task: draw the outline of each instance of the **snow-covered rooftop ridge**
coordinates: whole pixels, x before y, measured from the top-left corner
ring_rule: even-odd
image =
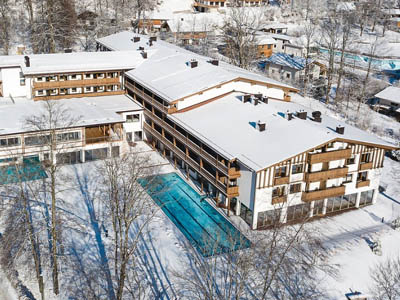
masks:
[[[199,138],[230,159],[236,158],[253,170],[258,171],[303,152],[335,139],[342,139],[391,147],[394,146],[373,136],[368,133],[330,117],[322,115],[322,123],[312,121],[310,117],[313,110],[296,103],[270,100],[268,104],[262,103],[256,106],[249,102],[245,103],[241,102],[241,93],[235,93],[192,110],[168,116]],[[286,113],[294,113],[298,111],[307,111],[308,119],[304,120],[295,117],[289,121]],[[259,121],[266,123],[266,130],[261,132],[253,127]],[[344,135],[336,132],[336,126],[345,126]]]
[[[144,60],[144,59],[139,51],[121,51],[117,52],[111,51],[105,52],[80,52],[68,53],[46,54],[17,55],[0,57],[0,67],[15,66],[21,67],[22,71],[25,75],[68,72],[111,70],[127,70],[135,68],[141,64]],[[30,67],[28,67],[25,62],[25,57],[29,58]],[[155,51],[148,52],[148,57],[150,57]]]
[[[288,25],[287,24],[279,23],[269,23],[271,24],[266,24],[261,27],[264,29],[283,29],[288,28]]]
[[[298,70],[303,70],[305,67],[306,63],[306,59],[302,57],[294,56],[289,54],[283,53],[275,53],[270,57],[264,60],[268,63],[276,64],[276,65],[288,67]]]
[[[266,35],[268,35],[273,38],[275,39],[287,41],[291,42],[292,39],[294,39],[290,36],[283,34],[279,34],[269,33]]]
[[[296,91],[296,89],[290,86],[261,75],[248,71],[220,61],[218,66],[209,63],[210,58],[191,53],[181,53],[177,52],[170,55],[158,55],[147,61],[139,67],[126,73],[127,76],[132,78],[170,102],[202,91],[219,85],[238,78],[244,78],[289,88]],[[191,68],[189,62],[194,59],[197,61],[197,67]]]
[[[58,104],[61,104],[63,110],[67,110],[71,117],[78,120],[72,127],[95,125],[122,122],[124,121],[123,117],[116,112],[141,110],[143,108],[124,95],[114,95],[112,96],[104,96],[56,100]],[[42,101],[30,101],[16,98],[15,103],[7,99],[3,98],[0,102],[0,131],[0,135],[16,134],[29,131],[25,123],[26,118],[34,115],[38,115],[45,112]]]
[[[187,32],[210,32],[214,30],[218,26],[222,26],[222,18],[218,18],[219,15],[215,13],[188,14],[187,14],[175,14],[171,19],[167,21],[168,25],[172,33]]]
[[[277,42],[276,40],[269,35],[265,34],[257,34],[256,37],[257,45],[261,45],[276,44]]]
[[[392,102],[400,104],[400,88],[398,87],[391,86],[387,87],[383,90],[375,95],[375,97],[380,98],[386,100],[392,101]]]

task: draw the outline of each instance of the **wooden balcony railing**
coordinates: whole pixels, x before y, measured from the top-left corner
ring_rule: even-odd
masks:
[[[351,149],[343,149],[339,150],[335,150],[326,152],[319,153],[309,154],[308,159],[309,163],[312,164],[337,160],[350,158],[351,156]]]
[[[287,177],[282,177],[274,178],[274,185],[278,185],[287,184],[289,183],[289,176],[285,176]]]
[[[227,193],[228,197],[235,197],[239,196],[239,188],[238,186],[234,186],[232,187],[228,187],[227,189]]]
[[[275,205],[273,204],[283,203],[287,202],[287,195],[282,195],[284,196],[274,197],[272,199],[272,204]]]
[[[370,180],[365,180],[363,181],[358,181],[356,184],[356,188],[367,187],[370,185]]]
[[[82,93],[63,95],[59,95],[39,96],[34,96],[34,101],[47,100],[68,99],[75,98],[89,97],[102,96],[117,95],[121,95],[125,94],[125,90],[121,90],[117,91],[108,91],[102,92]]]
[[[241,175],[240,170],[239,170],[235,168],[230,168],[228,171],[228,176],[232,179],[238,178],[242,176]]]
[[[359,170],[365,170],[372,169],[373,165],[373,162],[370,162],[366,163],[361,163],[359,167]]]
[[[342,168],[332,169],[324,171],[315,172],[311,173],[306,173],[305,176],[305,181],[310,182],[316,182],[318,181],[331,179],[344,177],[347,175],[348,171],[348,167],[344,167]]]
[[[55,81],[37,82],[33,82],[33,87],[35,90],[40,89],[49,89],[60,88],[77,87],[88,86],[107,85],[111,85],[120,84],[120,79],[118,78],[103,78],[99,79],[89,79],[75,80]]]
[[[228,176],[228,167],[220,162],[214,157],[201,148],[200,146],[196,144],[177,130],[171,126],[171,125],[159,118],[149,112],[145,111],[145,116],[150,118],[153,121],[166,130],[177,139],[181,142],[189,147],[189,148],[209,162],[212,166],[216,167],[219,171]]]
[[[302,197],[302,201],[307,202],[318,200],[322,200],[323,199],[332,197],[341,196],[345,194],[345,186],[340,186],[336,187],[333,187],[321,190],[311,191],[307,192],[303,192]]]
[[[143,126],[146,130],[150,131],[150,133],[156,137],[168,148],[177,156],[184,161],[190,165],[193,169],[197,171],[205,178],[211,183],[215,185],[219,190],[225,194],[227,194],[227,187],[215,177],[215,175],[210,174],[206,169],[201,167],[197,162],[190,157],[185,154],[181,149],[177,147],[167,139],[162,136],[158,131],[154,129],[148,124],[144,122]]]
[[[154,99],[127,81],[125,81],[125,87],[129,89],[138,95],[142,98],[147,102],[152,105],[156,107],[160,110],[166,112],[168,112],[168,107],[163,105],[163,104]]]

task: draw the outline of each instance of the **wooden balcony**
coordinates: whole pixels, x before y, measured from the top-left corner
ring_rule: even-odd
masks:
[[[282,177],[274,178],[274,185],[279,185],[288,184],[289,182],[289,176],[285,177]]]
[[[68,99],[74,98],[91,97],[102,96],[117,95],[121,95],[125,94],[125,90],[120,90],[118,91],[111,91],[87,93],[82,93],[63,95],[59,95],[39,96],[35,96],[34,99],[35,101],[46,100]]]
[[[308,158],[308,162],[311,164],[326,162],[337,160],[350,158],[351,156],[351,149],[342,149],[340,150],[336,150],[325,152],[319,153],[309,154]]]
[[[88,86],[111,85],[120,84],[120,80],[117,76],[117,78],[109,78],[93,79],[71,80],[59,81],[33,82],[33,88],[34,90],[41,89],[47,89],[64,88],[79,87]]]
[[[126,88],[127,88],[139,96],[147,102],[152,105],[156,107],[160,110],[165,112],[169,112],[168,111],[169,108],[151,97],[127,81],[125,81],[125,84]]]
[[[273,206],[275,204],[283,203],[287,202],[287,195],[282,195],[284,196],[274,197],[272,198],[272,202]]]
[[[370,180],[365,180],[363,181],[358,181],[356,184],[356,188],[367,187],[370,185]]]
[[[230,197],[235,197],[239,196],[239,188],[238,186],[234,186],[232,187],[228,187],[227,190],[227,196]]]
[[[337,187],[333,187],[321,190],[311,191],[307,192],[303,192],[302,197],[302,201],[307,202],[309,202],[317,200],[321,200],[327,198],[339,196],[341,196],[345,194],[345,186],[339,186]]]
[[[305,176],[305,181],[308,182],[316,182],[318,181],[331,179],[344,177],[347,175],[348,171],[348,167],[344,167],[342,168],[332,169],[324,171],[322,171],[311,173],[306,173]]]
[[[241,177],[241,175],[240,170],[239,170],[235,168],[231,168],[228,170],[228,174],[231,179],[235,179]]]
[[[362,170],[360,171],[365,170],[372,169],[373,165],[373,162],[370,162],[366,163],[361,163],[359,167],[359,170]]]

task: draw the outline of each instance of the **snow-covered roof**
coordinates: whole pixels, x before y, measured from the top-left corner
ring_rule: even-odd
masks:
[[[256,37],[257,45],[262,45],[275,44],[277,43],[275,39],[268,35],[262,34],[264,35],[257,35]]]
[[[272,100],[267,104],[262,103],[256,106],[248,102],[244,104],[241,100],[240,93],[235,93],[192,110],[167,116],[175,120],[189,131],[229,159],[238,159],[253,170],[258,171],[337,138],[340,138],[357,142],[363,142],[391,147],[392,145],[373,136],[364,131],[327,116],[323,115],[321,124],[310,119],[304,120],[294,117],[291,121],[281,116],[289,111],[293,113],[302,110],[307,111],[310,117],[312,110],[297,103]],[[253,127],[258,121],[266,122],[266,130],[261,132]],[[345,130],[343,135],[336,133],[335,129],[339,125],[344,126]]]
[[[305,67],[306,63],[306,59],[301,57],[291,55],[284,53],[275,53],[270,57],[266,59],[265,60],[267,64],[269,63],[287,67],[292,68],[298,70],[303,70]]]
[[[267,24],[262,26],[263,29],[287,29],[288,27],[288,25],[287,24],[279,23],[273,23],[271,24]]]
[[[391,86],[387,87],[383,90],[375,95],[375,97],[390,101],[396,103],[400,104],[400,88]]]
[[[108,51],[104,52],[84,52],[68,53],[46,54],[19,55],[9,56],[0,56],[0,67],[15,66],[21,66],[22,72],[26,75],[69,72],[92,71],[121,70],[127,70],[135,68],[141,64],[144,60],[140,52],[136,51],[123,51],[115,52]],[[25,56],[28,56],[30,61],[30,65],[28,68],[25,63]],[[149,51],[148,57],[152,55],[153,51]]]
[[[171,19],[167,21],[168,25],[172,33],[187,32],[212,32],[215,28],[217,26],[221,25],[222,19],[220,18],[216,18],[214,13],[202,13],[200,14],[178,14],[174,15]]]
[[[292,39],[293,38],[287,35],[282,34],[278,34],[270,33],[271,34],[267,34],[271,37],[278,40],[289,41],[290,43]]]
[[[153,91],[166,100],[170,102],[207,89],[238,78],[245,78],[289,88],[296,91],[293,87],[269,78],[234,66],[220,61],[218,67],[207,62],[211,59],[209,58],[192,53],[181,53],[177,52],[170,55],[162,55],[154,56],[139,67],[126,73],[127,76],[130,77]],[[189,63],[193,58],[199,62],[197,67],[191,68]]]
[[[128,97],[124,95],[115,95],[111,96],[92,97],[56,100],[63,108],[68,111],[71,117],[78,120],[72,127],[76,127],[94,125],[124,122],[124,118],[116,112],[133,111],[141,110],[142,108]],[[29,131],[25,123],[26,118],[35,115],[39,115],[45,111],[42,101],[38,101],[20,100],[16,99],[15,103],[5,100],[0,101],[0,131],[0,135],[16,134]]]

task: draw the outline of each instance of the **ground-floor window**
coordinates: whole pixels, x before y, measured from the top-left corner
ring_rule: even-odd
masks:
[[[243,204],[241,204],[241,206],[240,215],[243,220],[250,225],[252,225],[252,220],[253,212]]]
[[[313,214],[314,216],[321,215],[323,212],[324,200],[322,199],[323,200],[318,200],[314,202]]]
[[[360,200],[360,206],[364,206],[367,205],[372,204],[373,198],[373,196],[374,190],[370,190],[362,192],[361,191]]]
[[[108,148],[99,148],[101,149],[97,149],[87,150],[85,152],[85,161],[91,161],[105,159],[108,157]]]
[[[56,160],[58,164],[72,164],[81,163],[81,151],[74,151],[76,152],[60,153],[56,155]]]
[[[262,212],[258,213],[257,226],[257,228],[261,228],[269,226],[274,224],[280,221],[281,212],[281,208],[277,209]]]
[[[310,208],[310,204],[308,203],[304,204],[300,204],[291,206],[288,207],[287,212],[287,221],[299,220],[307,218],[309,214]]]
[[[135,132],[134,133],[134,139],[135,143],[137,141],[142,141],[143,137],[142,139],[142,131],[137,131]]]
[[[120,147],[118,146],[113,146],[111,150],[111,153],[112,157],[119,157],[120,155]]]
[[[356,194],[352,194],[336,197],[328,198],[327,201],[327,208],[326,213],[332,213],[337,211],[344,210],[354,207],[355,207],[356,203],[357,194],[355,193]]]

